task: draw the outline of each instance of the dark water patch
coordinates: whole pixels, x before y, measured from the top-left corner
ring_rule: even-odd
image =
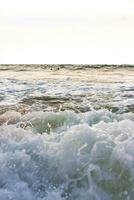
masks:
[[[112,105],[107,104],[99,105],[99,104],[94,107],[95,110],[106,109],[112,112],[112,113],[116,113],[120,111],[120,108]]]
[[[134,98],[134,95],[132,94],[126,94],[121,97],[124,97],[131,99]]]
[[[34,109],[32,110],[37,110],[37,108],[41,110],[46,111],[50,110],[57,111],[62,110],[60,111],[68,110],[72,110],[78,113],[79,112],[86,112],[90,110],[90,107],[87,105],[81,105],[81,104],[83,101],[83,99],[78,96],[60,97],[44,96],[40,96],[42,97],[34,97],[26,98],[21,101],[21,104],[28,105]]]
[[[4,96],[0,96],[0,102],[4,100]]]
[[[67,97],[60,97],[46,96],[41,96],[39,97],[32,97],[26,98],[22,100],[22,103],[26,103],[26,104],[30,105],[36,102],[37,100],[39,102],[40,100],[43,104],[43,102],[46,103],[52,103],[57,104],[58,103],[62,103],[66,101],[69,101],[71,99]]]
[[[125,112],[130,112],[134,113],[134,104],[132,105],[127,105],[125,110],[127,111]]]
[[[134,87],[133,87],[131,88],[130,88],[122,90],[124,93],[125,91],[128,92],[134,91]]]

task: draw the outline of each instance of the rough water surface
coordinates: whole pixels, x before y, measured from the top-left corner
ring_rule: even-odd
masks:
[[[134,194],[134,118],[133,108],[134,102],[133,96],[134,94],[134,73],[132,69],[123,69],[122,71],[117,69],[100,70],[86,70],[87,78],[84,77],[84,70],[80,72],[83,76],[79,75],[80,70],[68,70],[68,74],[72,73],[72,76],[67,75],[63,69],[59,70],[37,70],[41,77],[44,72],[44,78],[40,78],[34,77],[34,71],[30,70],[30,75],[24,73],[22,75],[10,68],[5,74],[5,70],[0,71],[0,169],[0,200],[87,200],[133,200]],[[100,74],[105,78],[99,77],[97,82],[90,78],[91,71],[93,75]],[[105,79],[106,74],[110,74],[110,80]]]

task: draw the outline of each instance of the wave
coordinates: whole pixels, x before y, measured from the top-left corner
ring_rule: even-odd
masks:
[[[84,80],[84,74],[83,78],[80,82],[74,81],[71,78],[69,81],[68,77],[62,80],[58,80],[58,79],[50,81],[45,79],[44,80],[40,79],[36,80],[20,80],[12,78],[0,78],[0,114],[1,114],[8,110],[22,110],[22,113],[24,109],[34,111],[41,110],[46,111],[73,110],[76,112],[86,112],[93,109],[97,110],[101,108],[105,108],[114,112],[134,112],[134,101],[133,97],[134,95],[134,91],[133,82],[120,82],[121,79],[116,82],[106,84],[102,83],[100,84],[93,82],[89,83]],[[114,76],[109,78],[115,81]],[[119,75],[121,78],[124,76]],[[132,76],[128,77],[132,79]],[[130,71],[130,75],[132,74]]]
[[[134,195],[134,151],[133,153],[134,145],[134,113],[127,113],[121,114],[113,113],[105,109],[102,109],[97,111],[93,110],[89,112],[76,114],[72,111],[56,112],[33,112],[23,115],[17,112],[9,111],[0,117],[1,124],[0,129],[0,199],[5,200],[13,199],[14,200],[77,200],[113,200],[124,200],[128,199],[132,200]]]
[[[67,69],[72,70],[77,70],[94,69],[108,69],[106,70],[123,68],[128,68],[132,70],[134,69],[134,65],[125,64],[119,65],[106,65],[108,64],[103,65],[93,64],[95,65],[87,64],[80,64],[82,65],[74,64],[36,64],[38,65],[32,64],[31,65],[25,64],[20,64],[12,65],[14,64],[8,65],[3,65],[5,64],[1,65],[0,66],[0,71],[10,70],[17,71],[27,71],[44,70],[46,69],[53,70]]]

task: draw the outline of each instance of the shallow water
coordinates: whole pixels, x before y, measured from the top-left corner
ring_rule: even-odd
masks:
[[[76,65],[73,71],[73,67],[70,69],[62,68],[58,70],[55,68],[48,68],[44,69],[40,68],[37,71],[37,66],[30,67],[24,67],[24,71],[20,70],[19,66],[9,66],[4,69],[8,69],[0,71],[0,102],[1,112],[4,112],[8,105],[8,109],[15,109],[24,108],[24,107],[28,110],[42,110],[46,111],[59,110],[67,110],[65,109],[73,110],[76,112],[85,112],[94,109],[106,108],[113,111],[125,112],[128,111],[133,111],[134,99],[133,101],[134,89],[134,68],[116,68],[118,69],[111,68],[107,69],[107,68],[98,69],[90,68],[89,69],[85,68],[76,70]]]
[[[134,145],[134,115],[133,110],[134,101],[133,97],[134,93],[133,74],[133,70],[127,69],[120,70],[87,70],[86,72],[78,70],[73,71],[62,69],[53,71],[49,69],[45,71],[37,70],[39,77],[35,76],[34,70],[22,74],[12,69],[5,72],[5,70],[0,71],[0,150],[0,199],[5,200],[83,200],[133,200],[134,192],[134,155],[133,151]],[[103,76],[97,78],[98,74]],[[92,71],[93,77],[90,75]]]

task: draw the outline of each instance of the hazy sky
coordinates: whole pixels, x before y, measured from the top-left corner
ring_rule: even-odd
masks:
[[[0,63],[76,63],[82,63],[84,64],[97,63],[119,64],[124,63],[134,63],[134,0],[59,0],[0,0]]]

